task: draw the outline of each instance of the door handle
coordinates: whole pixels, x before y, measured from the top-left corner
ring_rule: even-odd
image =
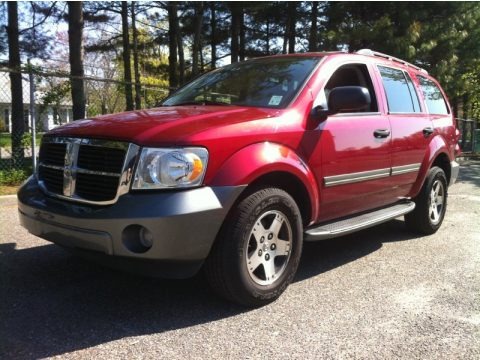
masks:
[[[374,131],[374,137],[377,138],[385,138],[389,136],[390,134],[390,130],[386,129],[378,129]]]
[[[423,132],[424,136],[430,136],[434,131],[435,130],[431,127],[427,127],[425,128],[424,128],[422,132]]]

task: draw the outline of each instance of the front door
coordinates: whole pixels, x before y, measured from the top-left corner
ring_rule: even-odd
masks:
[[[377,100],[378,84],[372,81],[371,73],[373,69],[366,64],[350,63],[341,66],[335,71],[321,91],[319,96],[324,98],[324,104],[328,103],[328,95],[333,88],[343,86],[360,86],[365,87],[369,90],[372,101],[370,107],[354,113],[342,113],[331,116],[317,128],[319,138],[315,151],[315,157],[320,159],[320,164],[314,167],[321,194],[320,207],[320,217],[317,221],[324,221],[352,214],[375,207],[381,206],[391,202],[391,198],[385,194],[388,188],[391,164],[390,152],[391,142],[390,134],[391,130],[388,118],[380,112]]]

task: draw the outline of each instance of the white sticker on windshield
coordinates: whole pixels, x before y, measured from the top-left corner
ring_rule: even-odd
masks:
[[[283,97],[284,96],[274,95],[273,95],[270,100],[268,104],[268,105],[272,105],[275,106],[280,104]]]

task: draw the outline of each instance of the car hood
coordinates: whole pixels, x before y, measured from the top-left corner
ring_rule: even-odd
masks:
[[[141,110],[101,116],[89,119],[75,121],[54,129],[47,134],[51,136],[64,136],[122,140],[144,145],[182,143],[188,140],[192,135],[217,127],[278,116],[280,112],[278,109],[273,109],[232,106],[196,106],[187,106],[163,107],[146,110]]]

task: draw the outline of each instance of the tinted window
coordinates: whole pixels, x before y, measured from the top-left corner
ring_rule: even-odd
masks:
[[[389,110],[392,113],[411,113],[420,111],[420,107],[418,103],[418,98],[414,100],[417,96],[414,90],[412,94],[404,73],[402,70],[379,66],[379,70],[381,74],[384,87],[386,93]]]
[[[449,112],[444,98],[440,90],[436,84],[432,81],[422,76],[418,76],[420,84],[426,103],[429,114],[448,114]]]
[[[335,87],[354,86],[358,86],[366,88],[369,91],[371,100],[370,106],[360,109],[354,112],[377,112],[378,110],[375,92],[373,86],[367,67],[363,64],[349,64],[340,67],[336,70],[327,83],[322,94],[321,92],[318,100],[318,104],[325,108],[327,108],[329,94]]]
[[[414,109],[414,112],[421,112],[421,109],[419,100],[418,95],[416,91],[413,83],[410,77],[406,72],[405,75],[411,96]]]
[[[286,107],[299,91],[307,78],[319,61],[321,57],[280,57],[255,60],[244,62],[235,63],[204,75],[180,89],[163,103],[164,106],[172,106],[186,104],[211,104],[251,106],[281,108]]]

